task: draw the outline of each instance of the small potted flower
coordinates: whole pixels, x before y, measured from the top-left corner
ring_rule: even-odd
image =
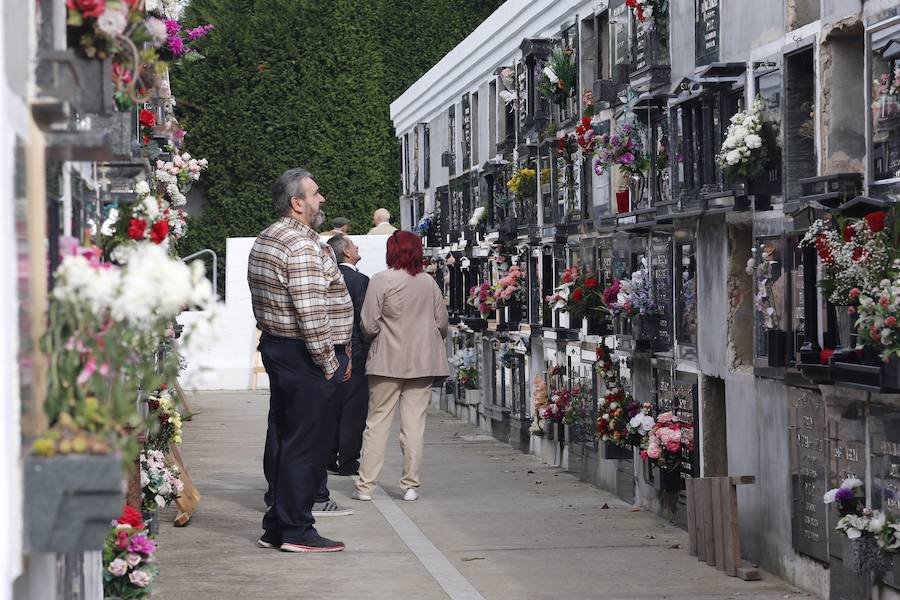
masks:
[[[505,312],[504,321],[508,327],[517,327],[523,318],[523,310],[527,302],[527,291],[525,273],[519,265],[511,265],[493,287],[494,296],[498,307]]]
[[[570,329],[581,329],[583,320],[587,321],[587,334],[592,335],[605,335],[609,333],[608,329],[603,326],[609,315],[609,311],[601,291],[599,278],[593,270],[587,267],[570,267],[562,273],[559,284],[552,293],[545,298],[545,302],[554,309],[565,315],[566,319],[560,319],[560,325],[567,324]]]

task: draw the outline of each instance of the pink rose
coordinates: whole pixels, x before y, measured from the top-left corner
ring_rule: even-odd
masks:
[[[150,584],[152,577],[147,571],[141,570],[136,570],[129,574],[129,579],[134,586],[143,588]]]
[[[893,327],[897,324],[897,320],[894,316],[890,316],[886,318],[884,322],[885,326],[889,327]]]
[[[108,565],[107,569],[113,576],[118,577],[124,576],[128,569],[128,565],[126,561],[122,560],[121,558],[117,558]]]
[[[849,295],[850,299],[855,299],[859,297],[861,293],[861,291],[857,288],[855,287],[850,290]]]

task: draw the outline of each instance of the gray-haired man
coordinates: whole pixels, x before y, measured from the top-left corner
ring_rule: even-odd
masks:
[[[320,242],[316,229],[325,218],[321,207],[327,202],[309,172],[299,168],[287,171],[272,185],[273,207],[281,218],[260,233],[251,250],[248,263],[248,281],[252,296],[253,309],[261,334],[259,350],[270,381],[270,412],[263,469],[269,484],[272,504],[263,519],[264,534],[259,540],[259,546],[294,552],[330,552],[342,550],[345,544],[321,537],[314,527],[312,508],[327,479],[326,466],[334,429],[332,404],[339,396],[341,383],[352,376],[349,347],[353,324],[353,306],[344,281],[330,247]]]

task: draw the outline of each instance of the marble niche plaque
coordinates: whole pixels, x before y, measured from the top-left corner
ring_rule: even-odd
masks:
[[[873,404],[870,408],[869,425],[871,440],[872,462],[872,503],[874,508],[879,508],[895,519],[900,519],[900,408],[882,406]],[[883,581],[896,589],[900,589],[900,560],[895,556],[893,571],[884,574]]]
[[[825,412],[825,404],[820,394],[796,388],[789,388],[790,412],[792,503],[792,544],[796,551],[824,562],[828,562],[828,543],[829,521],[828,508],[823,501],[823,494],[827,491],[828,479],[828,469]]]

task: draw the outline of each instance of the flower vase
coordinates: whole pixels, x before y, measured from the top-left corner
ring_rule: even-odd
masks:
[[[633,210],[642,205],[643,196],[646,185],[646,177],[641,173],[633,173],[628,179],[628,185],[630,197],[630,202],[632,210]]]
[[[681,482],[682,480],[680,471],[676,468],[670,470],[659,468],[659,480],[660,490],[664,492],[677,492],[681,491]]]
[[[768,366],[773,367],[784,367],[786,364],[786,358],[787,332],[775,329],[768,329],[766,333],[767,352]]]
[[[844,549],[844,564],[857,575],[861,575],[870,571],[881,572],[891,571],[893,567],[893,558],[888,554],[884,553],[878,545],[876,538],[870,535],[864,535],[858,538],[845,540]]]
[[[142,517],[147,530],[149,534],[155,537],[159,535],[159,513],[158,509],[153,511],[142,511]]]
[[[616,205],[617,213],[626,213],[630,212],[630,203],[629,196],[630,192],[627,190],[624,190],[615,192],[616,200]]]
[[[853,350],[852,339],[852,335],[855,322],[855,315],[848,312],[848,306],[840,305],[835,305],[836,316],[836,320],[838,340],[838,347],[835,352],[848,352]]]

